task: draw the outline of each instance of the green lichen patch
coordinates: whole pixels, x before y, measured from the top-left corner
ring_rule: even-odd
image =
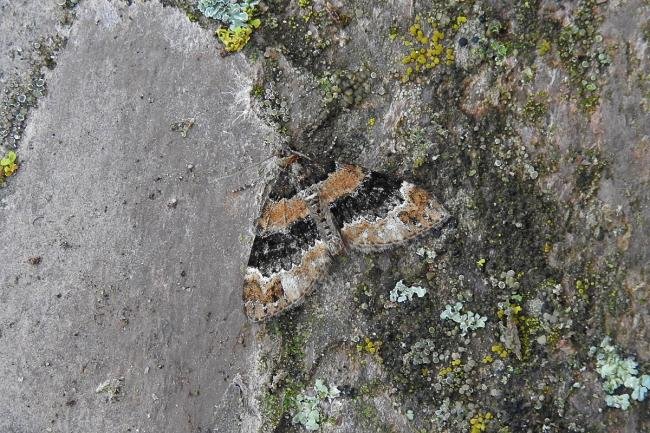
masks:
[[[293,399],[294,415],[292,419],[292,423],[301,425],[308,431],[312,431],[319,430],[324,420],[323,412],[325,404],[339,397],[341,393],[339,389],[334,385],[328,385],[321,379],[316,379],[312,392],[304,390]]]
[[[578,3],[577,11],[573,16],[572,23],[562,28],[557,40],[559,55],[573,82],[577,92],[581,106],[589,111],[593,110],[596,106],[600,97],[600,87],[599,78],[606,70],[611,61],[603,42],[603,36],[597,31],[603,17],[598,13],[599,5],[595,0],[583,0]]]
[[[627,410],[633,401],[641,402],[645,400],[650,388],[650,375],[639,373],[638,364],[632,357],[622,358],[618,353],[617,348],[611,345],[611,341],[609,337],[605,337],[598,347],[593,347],[589,350],[592,355],[596,354],[596,369],[602,380],[603,389],[606,394],[605,399],[607,406]]]

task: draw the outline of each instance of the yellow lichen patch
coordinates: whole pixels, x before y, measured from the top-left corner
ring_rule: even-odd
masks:
[[[216,34],[224,45],[227,52],[238,52],[245,46],[250,39],[252,32],[252,28],[248,27],[240,27],[240,28],[233,30],[226,28],[222,28],[218,29]]]
[[[471,418],[469,422],[470,426],[470,433],[480,433],[486,431],[489,423],[494,418],[491,412],[484,413],[479,413],[472,418]]]
[[[285,228],[292,223],[308,216],[309,212],[307,204],[303,199],[295,198],[290,199],[282,199],[277,202],[271,202],[265,207],[258,221],[258,226],[261,231],[268,231],[279,230]]]
[[[461,364],[462,366],[462,362],[460,359],[456,359],[451,361],[450,366],[441,368],[438,372],[438,376],[440,377],[444,377],[450,374],[459,372],[462,369]]]
[[[0,182],[5,178],[13,175],[18,171],[19,165],[17,162],[17,154],[13,151],[8,151],[5,155],[0,161]]]
[[[356,344],[357,352],[364,352],[370,354],[377,354],[382,345],[382,341],[374,341],[367,337],[365,337],[363,343]]]
[[[422,19],[418,16],[413,24],[408,28],[408,36],[403,40],[404,45],[410,48],[409,52],[402,59],[402,64],[407,66],[402,77],[402,82],[408,82],[413,75],[435,68],[441,64],[452,65],[455,60],[455,52],[451,44],[451,35],[446,42],[446,36],[445,29],[440,28],[439,24],[432,19],[426,19],[427,24],[426,28],[422,23]],[[451,33],[455,33],[468,19],[464,16],[458,16],[449,29]]]
[[[228,28],[219,28],[216,33],[217,36],[225,46],[226,51],[231,52],[239,52],[249,41],[254,29],[260,27],[261,23],[261,19],[257,18],[251,20],[244,26],[232,30]]]
[[[503,344],[499,343],[497,343],[493,345],[492,344],[491,351],[496,354],[500,356],[499,357],[504,359],[508,357],[509,355],[509,351],[505,348]]]
[[[351,165],[345,165],[336,171],[330,174],[326,180],[324,181],[320,191],[320,197],[323,202],[327,203],[331,203],[342,196],[354,192],[361,183],[365,177],[365,174],[359,166]]]

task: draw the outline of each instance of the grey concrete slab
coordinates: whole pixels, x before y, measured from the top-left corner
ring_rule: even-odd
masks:
[[[79,19],[73,26],[67,48],[58,59],[58,67],[48,75],[49,92],[31,118],[21,145],[22,168],[7,188],[0,210],[0,230],[4,238],[0,277],[0,432],[203,432],[226,425],[233,430],[240,416],[238,391],[233,381],[239,371],[249,369],[246,355],[250,328],[241,310],[241,266],[247,259],[252,221],[258,209],[257,186],[233,194],[231,190],[260,178],[258,167],[244,168],[267,157],[274,134],[251,113],[248,101],[252,68],[241,55],[219,58],[212,36],[187,20],[183,14],[153,2],[125,5],[104,0],[89,0],[78,8]],[[190,117],[195,122],[185,138],[169,126]]]

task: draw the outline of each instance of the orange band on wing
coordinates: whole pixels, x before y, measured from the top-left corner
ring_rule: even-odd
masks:
[[[258,227],[262,232],[267,231],[281,230],[287,227],[292,223],[296,221],[304,218],[309,215],[309,210],[306,202],[302,199],[296,198],[290,199],[282,199],[276,202],[270,202],[263,211],[261,216],[258,221]]]
[[[359,166],[351,165],[345,165],[334,172],[330,174],[326,180],[324,180],[320,190],[320,196],[322,201],[328,204],[347,194],[350,194],[356,190],[363,181],[366,175],[364,171]]]

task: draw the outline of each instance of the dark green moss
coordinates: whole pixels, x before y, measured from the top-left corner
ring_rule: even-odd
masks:
[[[575,172],[576,180],[576,188],[584,197],[589,198],[594,196],[598,191],[602,177],[607,167],[607,162],[597,149],[591,149],[584,152],[576,157],[577,165]]]
[[[523,116],[530,124],[538,124],[545,118],[548,113],[549,106],[548,97],[548,93],[544,92],[539,92],[529,96],[523,110]]]

